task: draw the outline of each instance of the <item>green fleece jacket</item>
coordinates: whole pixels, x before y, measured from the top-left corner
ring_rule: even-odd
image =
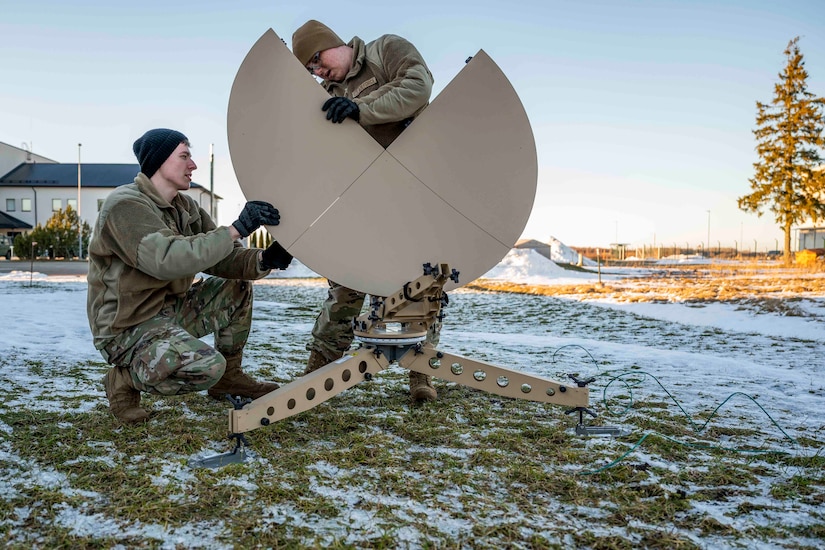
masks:
[[[133,183],[119,187],[107,197],[99,214],[88,249],[89,257],[87,313],[96,348],[101,349],[116,335],[155,316],[167,302],[186,293],[199,272],[230,279],[259,279],[270,273],[258,268],[257,249],[247,249],[231,238],[228,227],[217,227],[207,213],[188,195],[180,193],[169,203],[159,194],[154,185],[143,173],[139,173]]]
[[[399,36],[388,34],[368,43],[355,36],[348,45],[353,48],[353,65],[342,82],[325,81],[323,85],[330,95],[348,97],[359,106],[359,122],[372,137],[386,148],[403,130],[412,118],[418,115],[427,105],[432,92],[433,77],[423,58],[413,44]]]

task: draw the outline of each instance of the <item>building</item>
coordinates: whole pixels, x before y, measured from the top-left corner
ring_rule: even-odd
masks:
[[[139,164],[100,164],[96,163],[64,164],[0,142],[0,235],[15,236],[29,231],[38,225],[44,225],[54,212],[70,206],[80,214],[81,220],[93,227],[102,204],[108,194],[118,186],[131,183],[139,170]],[[186,193],[193,197],[205,211],[217,214],[220,197],[194,182]]]
[[[0,142],[0,177],[20,165],[26,163],[49,163],[54,164],[58,162],[34,153],[26,143],[20,148]],[[18,210],[17,205],[0,199],[0,231],[0,236],[8,236],[13,243],[13,237],[20,233],[33,229],[32,225],[15,216]],[[0,198],[4,199],[1,191]]]
[[[814,249],[825,248],[825,227],[810,226],[812,227],[802,227],[797,230],[797,250],[801,251],[808,249]]]
[[[12,169],[23,163],[47,163],[56,164],[57,161],[33,153],[25,143],[22,148],[16,147],[0,142],[0,176],[4,175]]]

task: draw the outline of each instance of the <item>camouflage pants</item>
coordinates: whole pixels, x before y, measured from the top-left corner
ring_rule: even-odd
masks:
[[[120,334],[101,351],[109,363],[129,368],[134,385],[138,390],[164,395],[174,395],[203,390],[213,386],[222,377],[226,367],[226,356],[241,354],[249,335],[252,318],[252,285],[247,281],[210,277],[192,285],[186,295],[169,302],[158,315]],[[214,348],[198,339],[209,334],[214,334]]]
[[[353,331],[353,320],[361,314],[366,294],[343,286],[328,280],[329,287],[328,296],[323,304],[312,331],[313,340],[306,346],[309,351],[315,351],[322,354],[326,358],[333,361],[345,353],[350,347],[354,338]],[[436,320],[429,330],[426,340],[436,346],[440,338],[441,322]]]

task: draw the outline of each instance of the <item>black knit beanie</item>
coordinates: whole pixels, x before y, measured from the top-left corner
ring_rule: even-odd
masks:
[[[183,134],[174,130],[162,128],[158,129],[153,129],[148,131],[134,142],[133,149],[139,163],[141,172],[150,178],[155,174],[160,167],[175,150],[180,143],[188,143],[187,137]]]

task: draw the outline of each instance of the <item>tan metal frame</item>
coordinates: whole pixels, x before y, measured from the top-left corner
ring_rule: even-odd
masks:
[[[441,313],[444,283],[458,276],[442,263],[439,268],[431,269],[425,266],[425,274],[406,285],[393,296],[373,298],[370,310],[355,321],[355,335],[364,342],[360,348],[349,352],[339,359],[237,409],[229,411],[229,429],[232,434],[241,434],[308,410],[368,379],[395,363],[403,368],[457,383],[490,393],[517,399],[524,399],[586,410],[589,400],[589,388],[572,385],[440,351],[424,341],[427,331]],[[398,324],[397,330],[393,330],[393,324]]]

